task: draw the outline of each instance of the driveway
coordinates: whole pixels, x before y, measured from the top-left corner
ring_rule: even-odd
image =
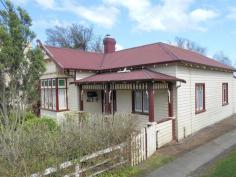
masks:
[[[146,177],[190,177],[189,174],[213,159],[218,156],[231,147],[236,145],[236,129],[233,130],[207,143],[202,145],[197,148],[190,151],[181,155],[178,157],[173,161],[161,167],[156,170],[149,173]]]

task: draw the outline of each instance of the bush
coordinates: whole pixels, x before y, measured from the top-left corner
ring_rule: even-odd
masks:
[[[105,117],[101,115],[93,115],[89,114],[85,121],[79,122],[75,118],[75,120],[66,121],[59,127],[53,119],[47,118],[35,118],[29,119],[21,125],[21,124],[15,129],[5,128],[0,133],[0,176],[9,177],[14,177],[29,176],[34,173],[42,171],[49,167],[56,166],[68,160],[79,160],[81,157],[105,148],[122,143],[126,141],[130,138],[130,134],[134,131],[134,121],[132,120],[130,115],[118,115]],[[57,176],[63,176],[62,174]]]
[[[59,127],[55,121],[51,118],[44,117],[42,118],[35,118],[29,119],[24,123],[24,127],[27,129],[31,129],[37,127],[45,127],[45,126],[50,130],[48,131],[53,131],[58,130]]]
[[[28,121],[33,119],[37,119],[38,117],[34,114],[31,112],[27,112],[25,116],[24,121]]]

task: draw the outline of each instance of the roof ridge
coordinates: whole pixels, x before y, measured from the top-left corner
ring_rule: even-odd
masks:
[[[133,47],[127,48],[113,52],[114,53],[120,52],[128,50],[132,49],[130,50],[143,47],[153,45],[157,45],[161,43],[162,42],[154,42],[156,43],[146,44],[142,45]],[[111,52],[110,54],[112,54]]]
[[[162,43],[162,45],[166,45],[170,47],[177,48],[175,49],[181,50],[195,54],[205,58],[206,59],[208,59],[217,63],[223,65],[227,67],[229,67],[233,69],[234,67],[231,66],[220,62],[203,54],[199,53],[199,52],[188,49],[183,48],[173,45],[165,43]],[[173,52],[172,52],[167,49],[167,50],[173,54],[174,56]],[[180,58],[176,57],[180,60],[182,59]],[[167,48],[164,46],[163,46],[163,47]]]
[[[164,43],[160,43],[160,47],[172,58],[173,57],[178,60],[180,60],[174,53],[169,50],[164,46],[166,44]]]

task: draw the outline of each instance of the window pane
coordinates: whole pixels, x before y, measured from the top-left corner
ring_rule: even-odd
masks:
[[[48,86],[50,86],[51,88],[52,80],[50,78],[48,81]]]
[[[59,81],[59,86],[65,86],[65,80],[63,79],[59,79],[58,83]]]
[[[142,91],[135,91],[135,95],[134,93],[135,99],[135,111],[138,112],[142,112]]]
[[[45,86],[48,86],[48,80],[45,80]]]
[[[49,89],[45,89],[45,108],[48,108],[49,106]]]
[[[66,89],[59,89],[58,92],[59,105],[59,109],[62,110],[67,108],[66,103]]]
[[[197,85],[196,88],[196,111],[200,111],[204,110],[204,87],[201,83],[201,85]]]
[[[53,108],[51,109],[56,110],[56,89],[52,89],[52,98]]]
[[[52,81],[52,86],[56,86],[56,80],[54,78]]]
[[[150,112],[149,111],[149,103],[148,92],[147,91],[143,91],[143,111],[146,113]]]
[[[51,88],[48,88],[48,101],[49,99],[48,103],[49,105],[49,109],[52,109],[52,95]]]

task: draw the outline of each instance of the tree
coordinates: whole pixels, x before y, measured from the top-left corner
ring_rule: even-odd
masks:
[[[9,122],[9,114],[13,109],[16,113],[21,108],[29,107],[39,99],[39,95],[35,89],[38,84],[40,75],[44,70],[43,55],[39,48],[33,48],[30,46],[32,41],[35,37],[35,35],[30,29],[32,22],[31,18],[26,11],[19,7],[15,8],[11,2],[7,0],[8,1],[1,1],[4,6],[0,10],[0,67],[0,117],[2,124],[7,125]]]
[[[56,26],[53,28],[46,30],[47,38],[46,44],[54,46],[63,47],[78,49],[81,49],[85,51],[89,51],[102,52],[103,49],[102,44],[102,38],[95,35],[92,27],[86,27],[81,25],[73,24],[70,26],[65,27],[61,26]]]
[[[187,49],[193,51],[194,51],[201,54],[206,55],[206,50],[207,50],[206,48],[201,46],[195,42],[185,38],[180,37],[176,37],[175,40],[176,45],[181,48]]]
[[[232,61],[228,58],[230,57],[228,57],[221,51],[217,53],[212,57],[215,59],[220,62],[229,66],[232,66]]]

